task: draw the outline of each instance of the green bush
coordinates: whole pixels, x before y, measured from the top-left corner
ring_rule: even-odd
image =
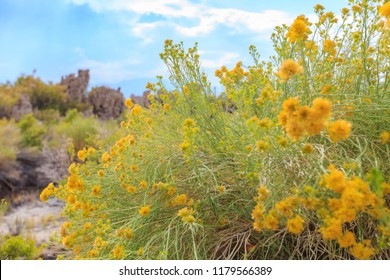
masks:
[[[30,114],[24,115],[17,124],[17,125],[20,129],[22,134],[22,139],[21,144],[26,147],[36,147],[41,148],[42,146],[42,137],[45,133],[46,131],[43,125],[39,123],[37,119],[35,118],[34,117],[32,113]]]
[[[0,260],[15,260],[20,259],[29,260],[37,258],[40,252],[40,249],[36,247],[35,241],[30,238],[24,238],[20,235],[16,236],[2,236],[0,242]]]

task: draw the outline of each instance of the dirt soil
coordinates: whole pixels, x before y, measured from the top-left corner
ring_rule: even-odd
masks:
[[[23,203],[17,206],[12,206],[4,216],[0,217],[0,236],[7,235],[7,234],[14,235],[22,234],[24,236],[30,236],[36,240],[37,247],[45,243],[47,248],[43,249],[41,257],[44,259],[55,259],[57,255],[63,251],[59,241],[59,229],[64,220],[61,214],[64,206],[63,202],[57,200],[53,198],[46,203],[42,203],[39,199],[34,199]]]

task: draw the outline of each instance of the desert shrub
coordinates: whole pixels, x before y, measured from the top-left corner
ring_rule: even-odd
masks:
[[[0,84],[0,118],[6,117],[10,117],[12,107],[16,104],[20,97],[20,92],[14,90],[14,89],[10,83],[5,83],[7,84]]]
[[[0,260],[13,260],[20,259],[29,260],[37,258],[40,251],[40,249],[36,247],[35,241],[30,238],[24,238],[20,235],[16,236],[2,236],[0,242]]]
[[[20,131],[13,120],[0,119],[0,166],[3,166],[15,161],[17,154],[19,150],[19,146],[22,138]]]
[[[160,78],[157,83],[147,85],[156,94],[150,95],[151,107],[146,109],[134,104],[131,99],[125,100],[130,112],[121,126],[128,129],[128,134],[106,150],[84,149],[78,153],[79,163],[71,164],[67,181],[58,187],[51,184],[40,194],[43,202],[53,195],[67,202],[64,212],[68,219],[61,228],[62,243],[74,252],[73,258],[109,259],[388,259],[390,255],[389,176],[389,114],[385,114],[390,107],[388,78],[389,14],[382,14],[384,1],[350,1],[350,8],[343,9],[341,21],[318,4],[314,9],[319,18],[311,24],[305,16],[298,17],[291,26],[277,27],[273,38],[276,54],[269,62],[261,61],[257,49],[251,45],[250,52],[254,59],[254,66],[245,66],[239,61],[231,71],[224,66],[215,73],[226,90],[219,98],[215,96],[200,63],[196,45],[186,51],[183,45],[167,40],[161,57],[169,69],[171,83],[177,88],[172,92],[167,91]]]
[[[21,144],[26,147],[36,147],[41,148],[42,146],[42,137],[45,133],[46,131],[43,125],[34,117],[32,113],[30,114],[24,115],[17,124],[18,128],[19,127],[22,134]]]
[[[54,109],[46,109],[42,110],[38,110],[34,112],[34,117],[38,120],[42,122],[46,125],[49,126],[54,125],[60,122],[61,120],[60,112],[58,110]]]
[[[97,130],[100,125],[99,120],[93,116],[85,117],[75,109],[73,109],[68,111],[63,121],[57,125],[54,129],[56,132],[70,139],[74,148],[75,153],[76,152],[86,146],[94,146],[94,138],[98,130]]]

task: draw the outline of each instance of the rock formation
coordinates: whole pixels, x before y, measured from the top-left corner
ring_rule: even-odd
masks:
[[[123,95],[120,91],[120,89],[115,90],[104,86],[93,88],[91,92],[88,97],[88,102],[92,105],[93,109],[93,114],[97,115],[100,119],[104,119],[117,118],[120,116],[124,109],[124,99]]]
[[[67,76],[61,78],[61,80],[60,85],[65,86],[67,94],[68,94],[68,99],[71,101],[75,101],[83,103],[87,102],[87,91],[89,83],[90,76],[89,71],[88,69],[84,70],[78,70],[78,76],[76,77],[73,73]]]

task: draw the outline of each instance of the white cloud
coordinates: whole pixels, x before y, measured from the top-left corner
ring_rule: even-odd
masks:
[[[276,10],[268,10],[256,12],[230,8],[215,8],[208,6],[203,2],[202,4],[192,3],[186,0],[114,0],[110,1],[102,0],[67,0],[75,4],[88,4],[91,8],[97,12],[111,11],[118,12],[131,12],[137,15],[156,15],[164,17],[166,19],[150,23],[137,22],[131,21],[133,34],[139,37],[162,26],[173,26],[174,30],[185,36],[191,37],[210,34],[218,25],[224,25],[236,31],[247,31],[255,33],[263,33],[271,30],[277,25],[288,22],[292,20],[287,12]],[[190,26],[184,26],[174,21],[180,19],[198,20],[198,24]]]
[[[219,53],[219,55],[215,55],[214,53],[208,53],[204,51],[198,51],[201,56],[201,67],[206,68],[214,70],[219,69],[221,66],[226,65],[224,66],[229,65],[238,61],[240,57],[240,53],[227,52]],[[204,56],[208,56],[213,54],[213,58],[211,59],[204,58]]]

